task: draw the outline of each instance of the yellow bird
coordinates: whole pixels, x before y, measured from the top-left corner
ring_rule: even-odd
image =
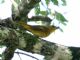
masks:
[[[33,34],[39,37],[43,37],[42,38],[49,36],[53,31],[54,33],[56,29],[59,29],[59,27],[53,26],[46,26],[34,25],[29,25],[22,21],[21,21],[17,23],[19,23],[19,25],[20,25],[25,29],[29,31]]]

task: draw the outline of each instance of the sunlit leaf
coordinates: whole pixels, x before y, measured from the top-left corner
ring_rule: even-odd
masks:
[[[53,5],[58,5],[58,1],[56,0],[50,0],[55,4]]]
[[[66,22],[68,22],[62,14],[58,12],[55,12],[55,16],[58,21],[64,25],[66,25]]]
[[[60,0],[64,3],[61,5],[65,6],[66,4],[66,0]]]
[[[40,11],[40,14],[45,15],[47,15],[47,12],[45,11]]]

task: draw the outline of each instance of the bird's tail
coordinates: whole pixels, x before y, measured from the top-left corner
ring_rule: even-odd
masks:
[[[22,21],[20,21],[17,23],[23,27],[23,28],[28,29],[32,27],[26,23]]]

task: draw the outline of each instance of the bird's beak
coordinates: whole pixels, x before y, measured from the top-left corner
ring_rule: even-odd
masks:
[[[56,29],[60,29],[60,27],[56,27]]]
[[[62,33],[63,31],[60,27],[56,27],[56,29],[59,29]]]

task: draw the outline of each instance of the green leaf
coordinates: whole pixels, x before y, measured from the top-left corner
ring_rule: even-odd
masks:
[[[47,15],[47,12],[46,11],[40,11],[40,14],[45,15],[43,16]]]
[[[35,14],[38,15],[39,15],[40,11],[40,7],[38,3],[35,7]]]
[[[66,4],[66,0],[60,0],[64,3],[61,5],[65,6]]]
[[[56,0],[50,0],[55,4],[53,5],[58,5],[58,1]]]
[[[55,12],[55,16],[58,21],[64,25],[66,25],[66,22],[68,22],[65,18],[61,13]]]
[[[47,6],[49,4],[50,0],[45,0]]]

